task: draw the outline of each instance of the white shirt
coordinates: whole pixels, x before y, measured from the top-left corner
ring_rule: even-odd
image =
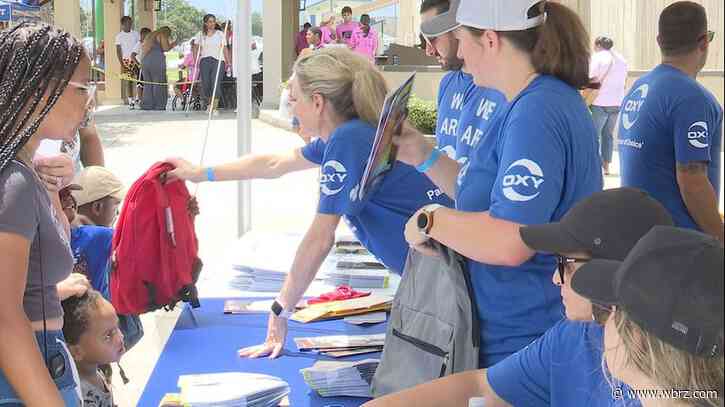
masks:
[[[140,35],[137,31],[133,31],[127,32],[122,31],[117,34],[115,44],[121,46],[122,54],[122,59],[130,59],[131,54],[136,46],[140,41]]]
[[[201,52],[199,60],[209,57],[217,59],[225,60],[222,45],[228,45],[225,40],[223,32],[216,30],[212,36],[204,35],[203,32],[199,32],[193,40],[196,44],[201,46]]]
[[[625,89],[628,70],[627,63],[621,55],[610,50],[597,52],[593,54],[591,60],[589,77],[597,81],[603,81],[597,97],[592,104],[596,106],[611,107],[615,106],[619,108],[625,95]]]
[[[132,51],[132,54],[135,53],[137,62],[141,63],[141,62],[143,58],[143,43],[139,41],[135,46]]]

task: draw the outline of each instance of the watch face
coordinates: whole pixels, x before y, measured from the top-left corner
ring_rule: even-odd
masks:
[[[272,305],[271,310],[275,316],[279,316],[282,313],[283,309],[281,305],[276,301],[274,301]]]
[[[418,215],[417,221],[417,225],[420,230],[425,230],[428,224],[428,214],[424,212],[423,212]]]

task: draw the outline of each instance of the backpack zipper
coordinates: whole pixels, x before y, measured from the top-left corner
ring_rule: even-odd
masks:
[[[423,351],[443,358],[443,363],[438,377],[443,377],[445,373],[449,359],[449,353],[436,346],[413,337],[403,334],[393,327],[392,334],[398,338],[413,345]]]

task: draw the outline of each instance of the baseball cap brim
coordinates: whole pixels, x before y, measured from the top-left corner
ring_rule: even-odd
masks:
[[[425,22],[421,23],[421,33],[427,37],[437,37],[452,31],[461,26],[461,24],[457,22],[457,10],[453,9],[453,4],[449,10],[436,16]]]
[[[586,246],[578,241],[565,229],[560,222],[546,224],[525,226],[520,229],[521,238],[528,247],[538,252],[566,254],[571,254],[587,250]]]
[[[122,188],[108,195],[109,196],[118,199],[119,201],[123,201],[126,195],[127,191],[125,188]]]
[[[578,294],[589,299],[593,302],[604,305],[616,305],[618,301],[614,288],[615,275],[617,271],[621,266],[622,262],[611,260],[596,259],[588,262],[580,267],[573,276],[571,280],[571,288]]]

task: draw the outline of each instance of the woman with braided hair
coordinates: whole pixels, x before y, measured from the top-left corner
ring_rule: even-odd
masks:
[[[57,406],[79,406],[80,402],[74,364],[65,345],[62,333],[63,321],[61,300],[80,292],[66,289],[60,283],[69,276],[74,264],[58,194],[48,192],[34,168],[32,158],[42,138],[71,141],[79,128],[90,122],[94,106],[95,86],[90,85],[90,61],[81,43],[66,32],[46,25],[22,24],[0,33],[0,265],[0,384],[0,405]]]

